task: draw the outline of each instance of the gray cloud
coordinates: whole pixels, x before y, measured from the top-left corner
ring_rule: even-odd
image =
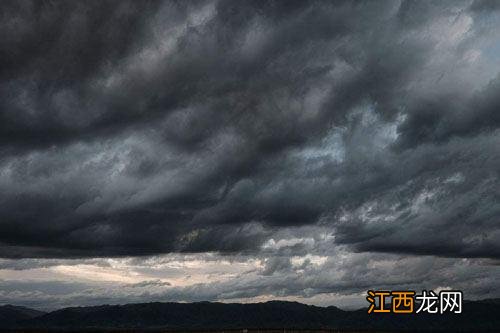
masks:
[[[398,196],[400,211],[429,186],[458,173],[466,183],[455,186],[459,200],[450,199],[448,193],[434,199],[436,214],[415,211],[392,224],[363,227],[355,220],[336,226],[343,242],[355,242],[358,249],[460,256],[498,257],[497,228],[493,220],[498,211],[498,155],[494,146],[498,143],[497,78],[484,76],[479,67],[488,61],[469,58],[482,51],[486,19],[476,10],[479,4],[455,3],[421,3],[389,1],[381,3],[235,3],[222,1],[186,4],[115,2],[66,4],[24,2],[5,3],[3,54],[0,92],[2,96],[2,141],[1,254],[5,257],[72,257],[138,255],[176,251],[238,251],[255,249],[278,228],[316,223],[327,218],[335,219],[342,211],[357,209],[379,197]],[[433,237],[377,242],[389,228],[394,235],[421,233],[424,225],[433,230]],[[392,214],[389,203],[378,202],[379,214]],[[444,237],[455,224],[460,225],[453,240]],[[470,93],[468,86],[482,87]],[[447,205],[447,214],[439,205]]]
[[[313,304],[328,305],[334,304],[343,307],[354,308],[364,306],[364,297],[358,296],[370,288],[389,289],[404,288],[414,290],[448,288],[456,288],[464,290],[467,299],[498,297],[498,281],[494,278],[500,269],[498,265],[490,262],[466,259],[440,258],[429,256],[416,256],[376,254],[353,254],[337,248],[339,256],[328,258],[325,262],[315,263],[307,260],[284,265],[275,263],[287,261],[274,257],[265,258],[266,265],[254,272],[243,272],[230,279],[192,284],[187,286],[176,286],[157,280],[149,280],[139,283],[125,284],[121,283],[91,282],[32,281],[18,282],[10,280],[0,281],[1,290],[0,295],[3,302],[10,302],[39,308],[52,309],[66,306],[108,304],[117,304],[131,302],[162,301],[228,301],[277,299],[291,299]],[[243,257],[232,259],[243,262],[247,259]],[[144,268],[149,265],[143,261]],[[271,273],[270,266],[274,266]]]
[[[218,253],[228,257],[241,255],[262,258],[265,267],[259,278],[244,287],[219,285],[235,292],[222,296],[221,291],[208,292],[205,287],[191,287],[208,299],[255,297],[259,289],[270,293],[297,296],[302,289],[314,294],[337,292],[350,286],[327,287],[319,283],[321,273],[311,270],[317,281],[290,281],[294,269],[290,257],[311,254],[335,257],[331,249],[341,245],[354,252],[382,252],[402,258],[438,256],[452,265],[463,258],[500,259],[499,124],[498,8],[487,1],[432,2],[396,1],[369,2],[277,1],[137,2],[133,1],[67,2],[3,1],[0,25],[0,258],[53,258],[0,262],[0,269],[22,270],[76,263],[98,257],[147,256],[169,253]],[[344,273],[353,278],[365,263],[359,261]],[[171,297],[189,292],[190,288],[168,291]],[[392,271],[403,284],[408,273]],[[417,265],[421,270],[430,259],[422,259]],[[308,271],[312,264],[304,261],[302,269]],[[426,274],[415,273],[413,283]]]

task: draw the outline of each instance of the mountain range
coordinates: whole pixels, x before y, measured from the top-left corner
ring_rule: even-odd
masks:
[[[368,314],[366,310],[345,311],[333,306],[323,307],[302,304],[295,302],[275,301],[248,304],[203,302],[191,303],[149,303],[76,307],[69,307],[46,313],[24,307],[9,305],[0,306],[0,329],[14,331],[63,330],[67,331],[125,329],[136,330],[195,330],[266,329],[288,329],[371,330],[396,331],[433,330],[464,331],[500,331],[500,299],[478,301],[465,301],[462,314]]]

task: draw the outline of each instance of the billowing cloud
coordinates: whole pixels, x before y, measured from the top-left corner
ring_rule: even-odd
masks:
[[[123,283],[136,284],[133,289],[166,288],[168,297],[179,300],[193,290],[209,299],[240,299],[268,295],[299,296],[362,290],[367,282],[346,286],[342,281],[358,281],[353,276],[368,263],[355,259],[338,281],[325,281],[315,263],[327,266],[341,258],[337,248],[356,258],[387,257],[396,283],[415,285],[426,275],[417,272],[409,279],[407,261],[421,267],[437,262],[444,265],[431,284],[441,287],[471,259],[482,284],[491,286],[500,255],[499,200],[500,141],[499,8],[486,1],[403,1],[361,2],[298,1],[238,2],[221,0],[197,2],[151,1],[53,2],[3,1],[0,19],[0,251],[0,278],[32,270],[53,271],[57,266],[81,275],[90,267],[107,271],[108,259],[194,253],[206,259],[206,253],[261,262],[252,281],[213,281],[214,286],[177,284],[160,275],[129,276]],[[293,277],[299,266],[317,280],[297,281]],[[207,288],[232,290],[232,294],[210,293]],[[461,274],[456,286],[472,278]]]

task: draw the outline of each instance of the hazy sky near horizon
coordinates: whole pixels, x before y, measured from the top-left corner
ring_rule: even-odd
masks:
[[[345,307],[364,306],[367,289],[462,289],[467,299],[500,297],[500,1],[219,1],[1,1],[0,6],[0,302],[52,309],[65,306],[154,301],[206,301],[249,302],[281,299]]]

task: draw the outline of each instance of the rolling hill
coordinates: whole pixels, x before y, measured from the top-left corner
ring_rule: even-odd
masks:
[[[187,303],[149,303],[118,305],[107,305],[88,307],[71,307],[45,313],[21,307],[7,306],[0,307],[0,329],[35,330],[70,330],[131,329],[206,330],[239,329],[330,329],[353,330],[430,330],[494,331],[500,329],[500,303],[497,299],[473,302],[465,302],[462,314],[435,315],[367,314],[365,309],[354,311],[345,311],[332,306],[322,307],[307,305],[295,302],[272,301],[264,303],[240,304],[213,303],[209,302]]]

